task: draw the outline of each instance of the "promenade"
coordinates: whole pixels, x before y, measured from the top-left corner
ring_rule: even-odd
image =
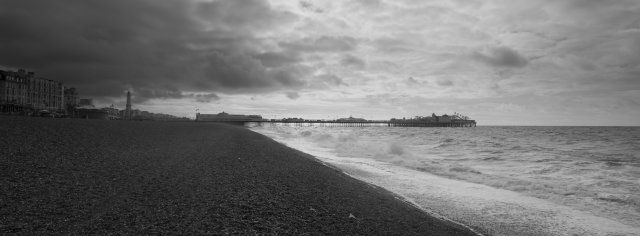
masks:
[[[150,122],[0,117],[0,234],[244,234],[266,233],[271,234],[311,234],[368,235],[385,234],[408,235],[474,235],[468,231],[430,216],[398,199],[388,191],[365,184],[321,163],[310,156],[282,145],[270,139],[241,127],[212,123],[182,122]]]

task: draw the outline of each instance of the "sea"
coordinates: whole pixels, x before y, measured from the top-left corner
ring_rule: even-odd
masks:
[[[267,136],[281,143],[314,156],[325,164],[338,168],[353,177],[368,183],[373,187],[386,189],[396,194],[398,198],[444,220],[453,222],[483,235],[640,235],[640,127],[523,127],[481,126],[470,128],[384,127],[353,127],[287,126],[283,124],[269,124],[261,126],[251,125],[250,129]]]

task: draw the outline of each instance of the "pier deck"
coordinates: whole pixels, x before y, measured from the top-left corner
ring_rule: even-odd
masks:
[[[450,122],[424,122],[409,120],[396,120],[392,121],[388,120],[376,120],[354,121],[321,120],[268,120],[227,120],[205,121],[197,121],[200,122],[214,122],[234,124],[239,125],[262,126],[295,126],[300,127],[309,126],[332,127],[476,127],[476,123],[475,120],[454,120]]]

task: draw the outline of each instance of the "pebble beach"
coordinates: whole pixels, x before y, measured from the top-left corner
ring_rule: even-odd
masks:
[[[0,117],[0,234],[265,234],[418,235],[476,235],[463,227],[434,217],[409,204],[390,192],[355,179],[309,155],[288,147],[243,127],[209,123],[183,122],[148,122],[8,117]]]

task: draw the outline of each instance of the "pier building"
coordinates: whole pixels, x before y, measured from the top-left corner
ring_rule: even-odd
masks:
[[[258,115],[248,115],[230,114],[223,111],[223,112],[216,114],[206,114],[196,113],[196,121],[213,122],[221,122],[228,123],[243,124],[247,122],[264,122],[268,120],[262,118],[262,116]]]
[[[207,122],[215,122],[242,125],[255,126],[309,126],[332,127],[476,127],[476,120],[471,120],[466,117],[455,115],[451,116],[447,115],[440,116],[424,117],[409,119],[372,120],[367,120],[363,118],[342,118],[334,120],[313,120],[298,118],[270,119],[263,119],[258,115],[233,115],[224,112],[217,114],[196,114],[196,121]]]

